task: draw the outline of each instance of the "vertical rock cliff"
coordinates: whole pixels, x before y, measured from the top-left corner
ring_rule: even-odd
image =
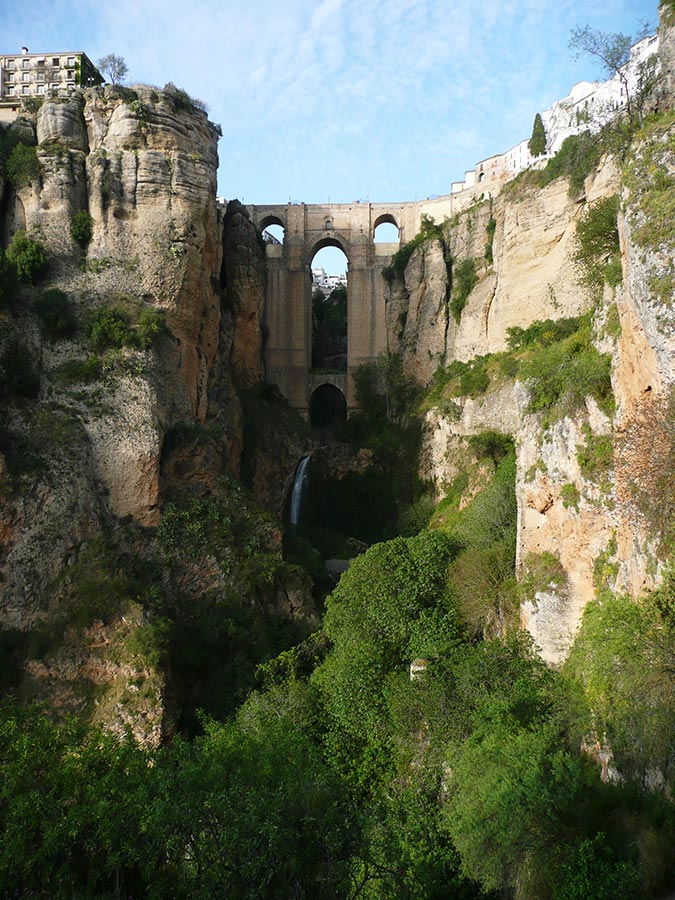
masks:
[[[227,498],[226,473],[240,473],[244,436],[239,390],[262,380],[264,258],[256,231],[236,201],[223,211],[215,205],[218,129],[182,90],[109,87],[53,96],[23,115],[0,135],[8,157],[28,159],[30,166],[13,179],[11,162],[0,178],[0,229],[4,247],[11,248],[22,232],[43,248],[49,267],[36,283],[8,287],[1,327],[3,383],[0,414],[1,535],[0,632],[10,660],[7,679],[22,698],[46,698],[55,710],[72,711],[119,729],[128,724],[142,740],[158,743],[166,727],[167,691],[156,624],[148,624],[149,597],[202,596],[213,590],[230,590],[228,578],[214,576],[215,561],[198,563],[204,551],[196,544],[190,570],[159,547],[154,530],[167,503],[195,504],[212,495]],[[281,574],[264,596],[302,606],[305,588],[284,586]],[[275,530],[251,524],[257,546],[277,553],[279,537]],[[25,370],[25,384],[9,373]]]

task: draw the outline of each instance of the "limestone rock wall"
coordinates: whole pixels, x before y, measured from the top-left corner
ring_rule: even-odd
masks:
[[[569,197],[567,181],[561,178],[539,191],[519,192],[513,188],[445,226],[445,245],[454,263],[473,257],[479,277],[457,324],[450,317],[444,350],[439,350],[440,328],[430,338],[428,326],[415,335],[404,332],[400,340],[401,352],[422,355],[422,366],[408,363],[407,370],[424,382],[427,356],[449,362],[504,350],[509,326],[527,327],[534,320],[578,315],[591,307],[594,301],[581,289],[573,257],[575,225],[589,203],[624,191],[619,223],[624,283],[615,289],[607,287],[595,315],[595,338],[598,349],[612,357],[612,383],[618,411],[611,421],[589,397],[585,409],[548,427],[541,417],[528,412],[528,394],[523,384],[501,378],[480,399],[457,398],[451,415],[433,411],[427,415],[421,474],[432,481],[439,497],[466,463],[466,437],[490,429],[513,435],[517,453],[517,571],[522,577],[536,558],[556,558],[564,574],[564,582],[538,586],[522,605],[522,619],[548,663],[561,664],[569,650],[585,606],[603,585],[638,595],[658,581],[659,566],[653,532],[630,489],[644,434],[675,377],[675,330],[670,308],[672,297],[655,290],[655,281],[672,271],[672,246],[657,241],[653,247],[644,246],[645,208],[641,194],[652,189],[649,179],[639,175],[643,151],[638,150],[633,164],[639,176],[632,190],[625,189],[617,166],[607,162],[588,180],[582,197]],[[405,272],[405,291],[393,284],[390,297],[398,302],[397,318],[404,317],[402,299],[416,297],[409,284],[424,285],[426,256],[418,248]],[[611,441],[614,457],[603,473],[590,473],[579,464],[588,446],[604,439]],[[665,171],[675,171],[668,136],[660,135],[660,164]],[[491,215],[495,221],[492,266],[485,259],[486,225]],[[621,326],[611,334],[605,323],[614,308]]]
[[[129,724],[139,738],[155,744],[163,737],[165,708],[163,675],[144,666],[125,649],[128,634],[145,623],[142,608],[133,605],[120,617],[112,597],[108,611],[93,606],[94,625],[85,632],[64,624],[82,615],[72,605],[105,570],[108,545],[140,559],[152,543],[152,529],[134,546],[129,535],[158,524],[161,507],[174,495],[205,497],[225,471],[238,474],[245,436],[237,388],[261,379],[263,261],[253,226],[233,207],[226,223],[215,202],[218,129],[179,92],[109,87],[67,93],[44,102],[35,114],[24,113],[11,127],[36,148],[40,176],[16,189],[0,178],[0,237],[5,247],[19,228],[43,243],[49,259],[48,273],[37,288],[20,288],[9,310],[0,311],[0,352],[16,337],[37,377],[35,392],[25,409],[0,395],[0,629],[26,636],[17,640],[30,657],[17,681],[21,696],[46,698],[55,710],[74,711],[118,729]],[[99,376],[93,381],[63,379],[63,368],[93,357],[86,326],[97,310],[123,309],[134,323],[143,311],[160,312],[166,324],[150,348],[99,349]],[[64,290],[80,322],[80,331],[71,340],[51,342],[44,337],[32,309],[42,290]],[[80,247],[70,232],[75,214],[89,213],[93,233],[87,247]],[[58,628],[45,651],[35,654],[29,647],[35,636]]]

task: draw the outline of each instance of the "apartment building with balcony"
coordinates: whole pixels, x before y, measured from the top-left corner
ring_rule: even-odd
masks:
[[[91,86],[100,84],[105,81],[98,70],[84,52],[78,51],[39,53],[29,53],[25,46],[18,54],[0,55],[0,121],[9,121],[15,118],[23,100],[30,97],[42,98],[59,89]]]

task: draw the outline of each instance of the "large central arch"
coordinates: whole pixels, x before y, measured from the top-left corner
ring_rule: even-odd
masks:
[[[357,367],[375,359],[386,347],[384,283],[381,272],[402,243],[417,232],[421,215],[417,204],[383,204],[355,203],[321,205],[289,204],[285,206],[250,206],[249,211],[254,224],[261,229],[271,224],[280,225],[284,231],[284,242],[266,244],[266,380],[277,385],[291,405],[309,417],[311,392],[312,281],[310,268],[313,257],[321,248],[332,246],[343,250],[348,260],[348,303],[347,368],[344,391],[349,412],[357,407],[353,375]],[[384,221],[399,228],[399,241],[395,243],[374,243],[374,229]]]

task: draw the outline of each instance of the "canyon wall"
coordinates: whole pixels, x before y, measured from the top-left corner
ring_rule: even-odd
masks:
[[[111,87],[62,93],[28,109],[0,135],[9,149],[18,141],[34,158],[27,176],[0,175],[0,228],[5,248],[22,231],[42,245],[49,265],[37,284],[13,286],[0,313],[2,365],[6,383],[15,383],[17,369],[29,373],[30,389],[3,390],[0,399],[0,514],[1,528],[0,631],[6,636],[9,680],[21,699],[46,699],[55,710],[72,711],[120,730],[128,725],[140,739],[156,744],[166,731],[166,684],[153,656],[131,651],[147,628],[142,591],[121,562],[135,569],[158,553],[155,532],[163,508],[178,497],[187,504],[218,490],[228,473],[240,475],[244,432],[239,391],[261,380],[264,262],[258,236],[244,209],[234,202],[224,213],[215,205],[218,129],[183,91]],[[50,338],[40,320],[46,303],[62,300],[77,326]],[[208,564],[177,577],[196,596],[219,584]],[[270,548],[279,547],[279,532],[269,535]],[[89,224],[84,240],[73,223]],[[286,605],[289,594],[282,585],[279,602]]]
[[[389,350],[402,352],[407,373],[421,384],[429,384],[437,366],[503,352],[509,347],[509,328],[525,328],[533,322],[592,314],[594,345],[610,358],[615,411],[609,414],[588,396],[582,409],[550,421],[544,413],[533,412],[527,385],[500,372],[496,364],[489,368],[491,381],[482,397],[457,397],[449,411],[432,407],[426,418],[422,474],[433,482],[437,497],[443,496],[467,458],[469,436],[491,429],[514,437],[517,457],[517,571],[523,580],[537,559],[555,560],[559,576],[533,588],[521,605],[521,620],[548,662],[559,664],[566,658],[585,606],[604,586],[636,596],[659,581],[665,550],[659,543],[654,509],[667,502],[657,490],[658,470],[666,465],[672,441],[669,398],[675,376],[675,330],[672,315],[674,241],[662,212],[675,169],[674,128],[666,112],[673,100],[658,83],[660,124],[645,126],[626,154],[621,168],[607,156],[579,190],[572,192],[565,177],[537,189],[515,181],[495,197],[444,223],[441,238],[415,249],[402,279],[392,282],[387,295]],[[579,221],[604,198],[620,197],[618,224],[621,258],[621,282],[595,293],[586,286],[577,256],[576,232]],[[473,260],[476,278],[459,316],[452,315],[453,280],[463,260]],[[672,27],[662,22],[662,67],[666,74],[672,70]],[[593,458],[602,451],[605,455],[602,467]],[[653,173],[659,169],[661,183],[654,185]]]

